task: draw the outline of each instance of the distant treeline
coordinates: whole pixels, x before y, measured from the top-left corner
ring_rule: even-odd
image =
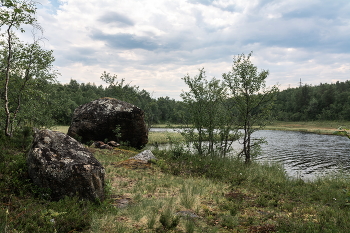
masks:
[[[297,88],[289,88],[278,93],[275,108],[275,116],[277,120],[286,121],[302,121],[325,120],[350,120],[350,81],[340,82],[339,81],[334,84],[321,84],[317,86],[312,86],[306,84]]]
[[[111,85],[107,87],[99,86],[89,83],[79,83],[75,80],[71,80],[69,84],[62,84],[58,83],[54,84],[51,90],[50,101],[55,112],[52,116],[58,125],[66,125],[70,124],[72,114],[76,107],[102,97],[109,97],[114,98],[131,103],[145,111],[146,115],[146,120],[148,124],[161,123],[173,123],[177,124],[182,122],[183,117],[186,112],[184,104],[168,97],[153,98],[150,93],[136,86],[125,84],[123,80],[115,85]]]
[[[89,83],[79,83],[75,80],[71,80],[69,84],[63,84],[57,83],[53,85],[50,98],[50,101],[56,112],[52,116],[57,124],[68,125],[70,122],[72,114],[75,108],[90,101],[103,97],[110,97],[119,99],[133,104],[139,107],[145,111],[147,123],[151,124],[162,123],[167,123],[178,124],[183,123],[186,115],[186,107],[182,101],[177,101],[168,97],[153,98],[150,93],[136,86],[126,85],[122,82],[117,85],[111,85],[108,87],[99,86]],[[277,120],[284,121],[301,121],[324,120],[350,120],[350,81],[331,84],[321,84],[317,86],[305,85],[295,88],[289,88],[278,93],[273,115]]]

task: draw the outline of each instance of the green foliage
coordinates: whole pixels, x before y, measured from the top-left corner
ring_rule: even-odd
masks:
[[[191,233],[195,232],[195,223],[193,219],[188,217],[186,220],[185,225],[185,227],[186,233]]]
[[[150,216],[150,217],[147,222],[147,226],[149,229],[153,229],[155,224],[156,224],[157,211],[152,211],[151,215]]]
[[[36,13],[36,9],[34,3],[31,1],[8,0],[7,0],[2,1],[2,6],[0,10],[0,19],[1,25],[6,25],[10,26],[10,30],[13,27],[18,30],[19,30],[24,33],[24,28],[22,28],[22,25],[32,25],[36,23],[36,18],[32,16]]]
[[[1,34],[0,45],[0,78],[1,88],[0,92],[2,97],[0,103],[1,104],[0,115],[3,120],[0,124],[0,128],[3,130],[5,135],[12,137],[14,132],[19,128],[26,126],[36,127],[49,126],[52,124],[51,116],[47,98],[47,93],[51,90],[47,89],[47,84],[53,81],[57,75],[55,71],[52,71],[52,63],[54,59],[52,55],[52,51],[48,51],[41,48],[39,44],[40,40],[37,39],[31,44],[20,41],[15,32],[19,31],[24,32],[23,25],[31,25],[35,29],[42,30],[36,22],[35,14],[36,10],[34,2],[25,0],[21,1],[17,0],[5,1],[0,9],[0,22],[1,28],[5,31]]]
[[[0,232],[199,232],[350,232],[349,193],[350,185],[348,177],[340,175],[319,179],[312,182],[289,178],[281,166],[270,164],[260,164],[253,161],[249,166],[239,159],[215,157],[183,153],[176,158],[171,152],[161,151],[153,151],[158,160],[151,164],[150,169],[133,170],[115,166],[116,162],[131,157],[135,152],[120,150],[97,150],[95,156],[105,165],[107,177],[107,199],[99,205],[73,198],[69,198],[56,202],[51,202],[45,199],[45,192],[36,188],[29,182],[26,172],[25,154],[16,140],[1,135],[0,140]],[[119,209],[116,205],[121,197],[130,200],[127,208]],[[183,216],[174,213],[189,209],[200,217]],[[171,175],[175,169],[178,176]]]
[[[60,232],[81,231],[90,228],[91,216],[93,209],[93,205],[87,202],[80,201],[76,198],[67,198],[58,202],[49,202],[46,206],[36,202],[31,199],[21,202],[10,200],[12,207],[9,213],[10,221],[8,221],[6,226],[11,232],[15,231],[24,232]]]
[[[182,193],[180,199],[180,203],[187,209],[192,209],[194,205],[196,200],[196,196],[194,192],[194,187],[192,187],[188,185],[183,185],[181,192]]]
[[[234,229],[240,229],[244,226],[264,232],[276,231],[281,232],[348,232],[350,228],[349,222],[350,216],[348,209],[349,195],[348,191],[350,186],[348,178],[342,175],[319,179],[313,182],[305,182],[299,179],[288,178],[282,167],[277,165],[259,164],[252,162],[248,167],[243,161],[224,158],[213,158],[196,155],[183,156],[174,159],[171,155],[156,154],[171,165],[164,172],[172,173],[172,169],[177,169],[182,177],[203,177],[227,183],[232,191],[221,191],[228,201],[218,200],[220,211],[219,213],[208,207],[203,209],[204,215],[209,224],[219,223],[223,228]],[[258,212],[258,215],[250,216]]]
[[[189,115],[186,119],[188,123],[182,130],[182,134],[188,144],[188,147],[193,146],[200,155],[218,155],[225,156],[229,151],[233,141],[239,137],[238,129],[243,129],[243,149],[241,153],[244,155],[246,163],[250,163],[252,157],[259,152],[260,144],[265,141],[259,140],[252,142],[251,137],[252,133],[264,127],[269,121],[271,117],[273,105],[278,89],[275,85],[271,89],[266,88],[265,80],[268,75],[268,71],[263,70],[259,73],[256,66],[250,61],[251,53],[246,57],[244,54],[234,57],[232,71],[223,74],[223,82],[214,78],[209,81],[206,78],[204,69],[200,69],[199,75],[192,78],[186,75],[183,79],[188,86],[190,90],[181,94],[185,104],[186,104]]]
[[[345,128],[341,126],[338,128],[338,131],[336,131],[332,134],[342,136],[347,136],[349,139],[350,137],[349,129]]]
[[[222,219],[221,223],[221,227],[222,226],[225,228],[231,229],[235,229],[238,225],[239,224],[238,217],[236,216],[228,215],[224,215],[220,218]]]
[[[188,146],[193,145],[199,154],[204,155],[220,155],[224,156],[229,152],[232,141],[228,141],[238,133],[236,129],[231,127],[232,123],[232,115],[225,106],[225,102],[227,98],[226,88],[224,84],[218,80],[214,78],[209,81],[206,78],[204,69],[199,69],[199,75],[192,78],[186,75],[183,79],[185,83],[189,86],[190,90],[181,94],[183,100],[187,107],[187,111],[189,114],[187,118],[187,125],[183,128],[181,133],[187,142]]]
[[[274,113],[278,120],[287,121],[298,121],[333,120],[350,120],[350,112],[349,93],[350,81],[340,82],[338,81],[333,84],[321,83],[315,87],[307,84],[301,85],[296,88],[289,88],[278,93],[276,104],[274,107]]]
[[[278,90],[277,85],[267,90],[265,82],[269,72],[265,70],[258,72],[256,66],[254,66],[250,60],[252,53],[249,53],[247,57],[243,54],[235,57],[233,62],[232,71],[223,74],[223,78],[230,89],[230,96],[232,96],[231,108],[236,117],[235,118],[235,125],[239,128],[243,129],[243,147],[242,154],[244,155],[246,163],[250,163],[251,159],[254,154],[251,148],[259,148],[258,146],[261,141],[252,142],[251,137],[252,133],[264,127],[269,121],[272,113],[272,109]]]
[[[114,131],[113,129],[113,133],[114,132],[117,139],[117,142],[119,142],[119,138],[120,139],[122,135],[121,134],[121,126],[119,125],[117,125]]]
[[[175,228],[176,228],[180,221],[180,216],[178,215],[174,215],[172,212],[171,208],[166,208],[165,211],[162,212],[160,216],[159,222],[162,224],[163,228],[163,229],[167,230],[171,230]]]

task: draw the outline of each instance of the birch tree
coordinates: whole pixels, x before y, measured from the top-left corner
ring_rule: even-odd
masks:
[[[52,51],[48,51],[41,48],[39,44],[40,40],[35,38],[33,33],[34,41],[32,44],[21,42],[16,34],[25,32],[24,27],[30,25],[33,29],[32,33],[36,30],[42,31],[41,27],[37,23],[35,15],[36,11],[35,3],[27,0],[3,0],[0,9],[0,30],[1,35],[0,42],[0,65],[1,97],[2,113],[4,116],[4,122],[1,122],[1,126],[4,130],[4,134],[11,137],[16,127],[21,124],[16,120],[23,106],[23,101],[34,101],[39,98],[45,98],[45,91],[38,88],[40,82],[49,82],[55,80],[56,74],[52,69],[52,63],[54,59],[52,55]]]
[[[235,123],[238,128],[243,129],[243,151],[240,153],[244,155],[246,163],[250,163],[253,155],[254,155],[254,150],[259,149],[260,145],[264,140],[261,139],[253,141],[251,136],[253,132],[261,129],[269,122],[275,98],[278,91],[278,86],[273,86],[270,88],[266,88],[266,79],[269,75],[269,71],[265,70],[258,71],[257,67],[250,60],[252,53],[251,53],[246,56],[243,54],[234,57],[231,71],[223,74],[223,78],[229,88],[230,92],[233,113],[235,116]]]
[[[188,85],[190,91],[181,93],[182,99],[187,106],[187,110],[189,114],[188,125],[183,130],[182,134],[188,143],[193,144],[195,148],[200,155],[220,155],[225,156],[228,151],[229,153],[229,148],[236,137],[236,131],[230,127],[230,117],[224,103],[226,99],[226,87],[220,80],[213,78],[211,80],[207,80],[204,69],[199,69],[199,75],[192,78],[188,75],[183,78],[184,82]]]

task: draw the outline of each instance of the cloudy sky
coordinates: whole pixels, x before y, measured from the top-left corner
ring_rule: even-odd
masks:
[[[214,77],[219,78],[231,69],[233,58],[236,55],[253,51],[252,61],[260,69],[266,69],[271,72],[267,80],[267,85],[279,84],[281,89],[298,86],[301,78],[303,84],[317,85],[321,83],[331,83],[350,79],[350,0],[344,0],[146,0],[36,0],[41,3],[38,10],[38,21],[44,29],[45,48],[54,50],[55,67],[62,75],[57,79],[62,83],[67,83],[72,79],[87,83],[103,84],[100,78],[103,71],[113,74],[117,74],[119,78],[148,91],[156,98],[162,96],[180,99],[179,94],[187,88],[182,79],[185,75],[196,76],[200,68],[204,67],[208,78]]]

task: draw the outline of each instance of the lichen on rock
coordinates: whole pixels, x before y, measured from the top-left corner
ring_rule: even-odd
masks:
[[[31,148],[27,156],[28,172],[30,177],[36,185],[42,188],[47,188],[51,190],[51,198],[58,201],[66,196],[72,196],[77,195],[83,199],[96,200],[104,200],[104,179],[105,171],[103,167],[88,149],[71,137],[60,132],[48,130],[42,130],[35,133]]]

